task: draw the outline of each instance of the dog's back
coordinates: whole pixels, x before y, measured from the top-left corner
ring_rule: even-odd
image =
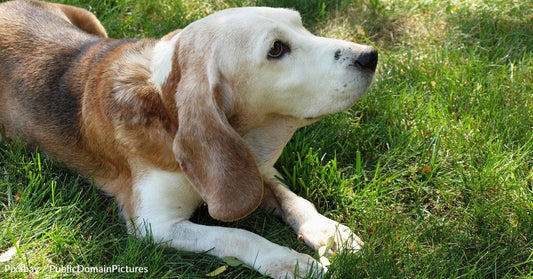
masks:
[[[81,104],[81,93],[74,84],[81,81],[72,80],[71,74],[85,48],[86,49],[104,38],[87,33],[91,32],[101,36],[106,36],[105,29],[102,33],[90,26],[83,30],[72,22],[80,19],[78,15],[94,17],[90,12],[81,9],[73,10],[67,6],[34,1],[21,0],[0,4],[0,75],[0,123],[9,138],[21,136],[27,142],[31,144],[39,143],[43,149],[50,149],[42,145],[43,142],[54,142],[58,145],[72,145],[77,143]],[[53,141],[42,139],[52,134],[62,135]],[[97,26],[104,30],[95,18]]]

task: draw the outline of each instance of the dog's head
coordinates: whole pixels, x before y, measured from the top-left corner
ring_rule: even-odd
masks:
[[[151,81],[160,91],[164,100],[172,100],[179,127],[173,143],[173,150],[181,168],[208,204],[210,214],[217,219],[232,220],[245,216],[257,207],[262,197],[262,181],[257,165],[241,134],[262,124],[270,117],[283,117],[299,126],[311,123],[325,115],[349,108],[361,97],[372,81],[377,63],[377,52],[374,48],[344,41],[314,36],[302,26],[300,15],[293,10],[251,7],[224,10],[192,23],[180,32],[174,32],[164,37],[154,48],[151,67]]]

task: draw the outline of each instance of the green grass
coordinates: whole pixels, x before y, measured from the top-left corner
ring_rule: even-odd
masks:
[[[325,215],[349,225],[367,244],[358,254],[340,253],[333,258],[327,278],[457,278],[533,278],[533,73],[533,5],[531,1],[492,0],[486,1],[362,0],[308,1],[266,0],[174,1],[93,0],[65,2],[90,9],[102,20],[111,37],[158,37],[217,10],[229,7],[249,5],[289,6],[300,10],[308,27],[316,34],[371,44],[380,49],[380,62],[375,82],[366,96],[352,109],[329,117],[296,133],[277,164],[291,188],[314,203]],[[18,252],[8,263],[0,263],[0,278],[27,278],[30,272],[4,272],[6,266],[24,266],[30,269],[72,265],[149,267],[146,274],[84,274],[32,273],[37,278],[60,277],[106,278],[110,276],[129,278],[203,278],[205,274],[225,264],[217,258],[173,250],[128,235],[113,200],[104,196],[89,182],[16,142],[0,146],[0,254],[15,246]],[[241,221],[225,225],[211,220],[204,208],[192,218],[196,222],[245,228],[278,243],[306,253],[313,254],[280,220],[260,210]],[[246,267],[230,267],[217,278],[256,278],[261,276]]]

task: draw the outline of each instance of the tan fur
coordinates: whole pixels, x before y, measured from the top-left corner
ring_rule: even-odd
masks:
[[[180,66],[183,62],[178,58],[188,55],[175,53],[172,71],[160,94],[149,81],[150,71],[148,67],[155,41],[149,40],[125,40],[121,41],[91,37],[75,30],[68,30],[68,35],[81,38],[76,43],[64,47],[76,56],[79,62],[67,65],[72,69],[62,76],[69,81],[60,85],[68,88],[64,91],[79,105],[79,120],[64,129],[71,129],[67,134],[48,129],[55,124],[42,122],[49,117],[47,109],[28,112],[28,106],[55,106],[53,98],[61,98],[53,91],[55,81],[46,77],[46,65],[62,59],[62,53],[53,42],[41,42],[37,39],[28,43],[29,47],[49,52],[29,57],[11,46],[26,38],[11,35],[5,44],[0,43],[0,49],[7,56],[21,56],[23,71],[19,75],[29,89],[23,94],[38,94],[41,87],[52,97],[38,103],[17,102],[15,95],[20,93],[11,81],[16,72],[0,71],[0,93],[2,113],[0,121],[11,137],[21,135],[24,140],[37,145],[50,156],[85,175],[93,175],[96,182],[105,192],[116,197],[126,216],[131,218],[135,216],[132,194],[132,170],[139,161],[166,171],[184,171],[208,204],[211,215],[215,218],[228,221],[237,219],[247,215],[261,203],[263,193],[261,176],[251,154],[243,140],[231,127],[220,107],[220,98],[215,87],[213,92],[204,84],[199,84],[200,77],[193,77],[197,73],[190,71],[186,80],[182,81]],[[67,6],[31,1],[20,1],[19,9],[27,8],[34,13],[34,7],[40,6],[44,11],[50,11],[49,17],[67,18],[71,23],[87,32],[106,37],[93,15],[84,10]],[[10,8],[13,2],[0,5],[0,14],[9,14],[11,22],[0,22],[0,34],[7,34],[9,28],[23,28],[15,22],[19,19]],[[17,62],[6,59],[0,61],[4,66],[17,67]],[[58,117],[55,121],[59,122],[69,113],[62,113],[56,106]],[[162,39],[169,39],[180,31],[176,30]],[[205,165],[209,161],[217,163]]]
[[[182,77],[177,89],[176,99],[180,126],[176,135],[173,148],[176,159],[187,176],[200,193],[202,197],[208,204],[210,215],[219,220],[231,221],[246,216],[260,205],[263,193],[262,179],[254,159],[240,135],[229,125],[222,107],[216,96],[220,96],[219,87],[208,88],[207,76],[196,77],[200,71],[194,68],[182,73]],[[175,60],[174,64],[181,65],[182,61]],[[206,162],[216,162],[216,164],[206,164]]]
[[[199,192],[208,205],[210,215],[218,220],[232,221],[248,215],[261,204],[263,193],[262,179],[253,157],[242,138],[234,129],[226,118],[226,114],[232,114],[223,105],[221,89],[217,86],[210,87],[206,82],[208,77],[203,75],[205,65],[188,61],[192,56],[189,49],[177,46],[173,56],[173,67],[167,80],[161,88],[163,105],[166,109],[180,123],[173,145],[173,151],[181,168]],[[179,29],[165,36],[162,40],[168,40],[178,34]],[[184,43],[187,44],[187,38],[183,38]],[[205,162],[217,162],[215,164]]]
[[[175,128],[162,108],[158,95],[148,83],[148,71],[137,63],[128,64],[128,57],[147,55],[153,41],[120,41],[101,38],[106,32],[95,31],[100,38],[89,35],[82,31],[94,31],[99,29],[71,29],[57,8],[69,11],[68,18],[79,12],[78,19],[88,19],[91,26],[101,26],[90,13],[80,9],[33,1],[17,1],[0,4],[0,35],[3,39],[0,44],[0,122],[9,138],[21,136],[28,144],[37,145],[51,157],[62,162],[84,175],[93,175],[96,182],[106,193],[116,196],[126,215],[133,218],[133,210],[130,201],[132,183],[131,170],[128,161],[130,157],[138,155],[167,169],[179,169],[171,155],[171,144]],[[115,101],[112,95],[125,90],[129,96],[127,101]],[[155,144],[148,148],[139,148],[146,139]],[[23,16],[35,16],[28,27]],[[49,33],[51,27],[62,28],[58,34]],[[26,37],[25,28],[34,32],[34,37]],[[93,28],[78,22],[77,27]],[[134,46],[140,46],[138,51]]]
[[[91,13],[84,9],[66,5],[58,4],[46,3],[50,5],[57,6],[68,19],[72,24],[85,31],[91,34],[103,37],[108,37],[107,33],[105,29],[96,17]]]

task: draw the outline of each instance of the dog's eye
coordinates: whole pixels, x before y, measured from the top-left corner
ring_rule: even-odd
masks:
[[[289,46],[284,43],[280,41],[275,41],[268,53],[268,58],[274,59],[278,59],[282,57],[285,54],[290,51],[290,50]]]

